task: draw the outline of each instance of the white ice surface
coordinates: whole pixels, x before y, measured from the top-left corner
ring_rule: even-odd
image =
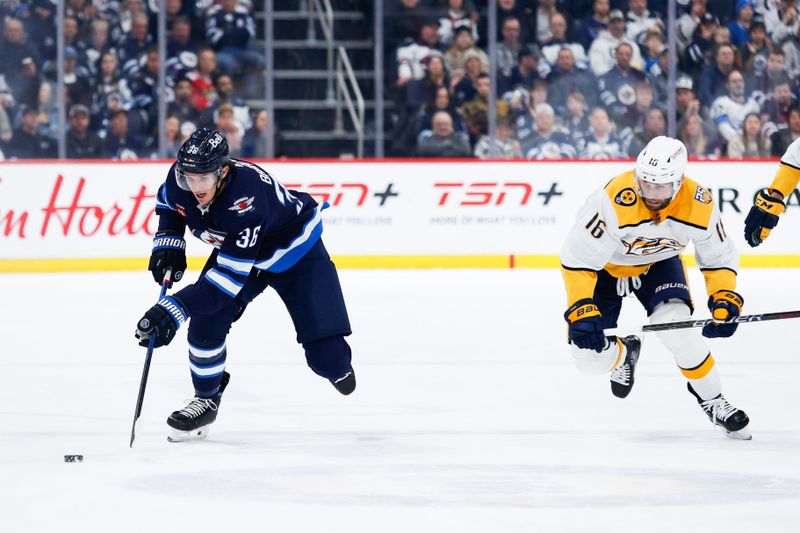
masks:
[[[234,326],[228,342],[231,379],[219,417],[206,442],[168,444],[165,418],[191,394],[184,330],[169,347],[156,350],[135,445],[129,450],[128,439],[145,350],[136,345],[132,333],[137,320],[156,298],[158,289],[147,273],[0,275],[3,384],[0,388],[0,532],[251,531],[290,532],[622,532],[797,532],[800,500],[800,439],[797,385],[800,378],[796,320],[743,325],[732,339],[710,341],[728,399],[751,415],[752,442],[733,441],[714,430],[686,389],[682,377],[656,338],[646,338],[634,391],[625,401],[613,398],[606,377],[581,375],[573,365],[565,340],[563,287],[558,271],[342,271],[341,276],[355,334],[350,338],[359,388],[346,398],[308,369],[280,299],[268,290]],[[798,308],[800,277],[794,270],[743,270],[739,280],[748,313]],[[629,298],[621,320],[622,330],[632,332],[643,324],[644,312]],[[700,316],[707,316],[701,275],[690,272]],[[83,464],[64,464],[64,454],[84,454]]]

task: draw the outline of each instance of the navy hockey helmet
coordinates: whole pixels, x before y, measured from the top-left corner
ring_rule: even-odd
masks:
[[[194,132],[183,144],[177,153],[176,178],[179,186],[185,190],[189,190],[186,179],[185,173],[202,174],[214,174],[218,180],[221,176],[223,167],[229,162],[229,147],[224,135],[220,132],[212,129],[202,128]]]

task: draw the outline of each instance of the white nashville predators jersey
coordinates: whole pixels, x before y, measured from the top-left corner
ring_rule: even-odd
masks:
[[[800,139],[795,139],[787,148],[781,159],[779,168],[771,185],[770,189],[776,190],[782,193],[784,197],[789,196],[797,186],[800,179]]]
[[[727,235],[718,210],[708,190],[689,178],[685,178],[676,196],[665,209],[657,212],[649,211],[639,195],[632,170],[615,177],[603,188],[591,194],[577,216],[575,224],[562,247],[561,260],[570,305],[580,299],[592,297],[597,272],[604,269],[617,278],[642,274],[650,264],[682,254],[690,241],[694,243],[697,264],[704,273],[709,294],[721,289],[734,290],[736,273],[738,266],[738,253],[732,241]]]

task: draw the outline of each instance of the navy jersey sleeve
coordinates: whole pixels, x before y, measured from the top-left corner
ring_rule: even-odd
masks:
[[[168,173],[167,178],[160,187],[156,195],[156,204],[155,211],[159,217],[158,234],[170,234],[179,236],[183,236],[185,232],[185,223],[184,219],[176,207],[173,200],[177,195],[177,184],[174,174],[174,169],[175,165],[173,164]]]

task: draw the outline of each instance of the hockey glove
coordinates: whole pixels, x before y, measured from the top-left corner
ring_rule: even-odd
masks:
[[[597,307],[591,299],[584,299],[575,303],[565,312],[564,316],[569,325],[569,340],[579,348],[584,349],[591,349],[599,353],[606,347],[606,339],[602,325],[602,316]]]
[[[756,197],[754,203],[745,220],[745,238],[747,242],[751,247],[755,247],[761,244],[767,237],[771,231],[777,224],[779,220],[779,215],[783,213],[786,207],[784,202],[777,198],[772,197],[764,191],[760,191]]]
[[[163,281],[166,270],[171,269],[172,273],[169,287],[171,287],[173,281],[177,282],[181,280],[187,266],[185,250],[186,245],[185,240],[181,237],[173,235],[158,233],[154,239],[154,244],[149,261],[148,270],[152,272],[154,280],[160,285]]]
[[[148,347],[151,336],[156,335],[154,347],[166,346],[171,342],[180,326],[187,320],[188,316],[179,301],[172,297],[166,296],[147,311],[137,324],[135,336],[139,341],[139,346]]]
[[[710,338],[723,337],[731,337],[738,328],[738,323],[732,322],[740,316],[743,300],[742,296],[733,291],[719,290],[709,297],[708,306],[715,323],[704,326],[702,332],[703,336]]]

